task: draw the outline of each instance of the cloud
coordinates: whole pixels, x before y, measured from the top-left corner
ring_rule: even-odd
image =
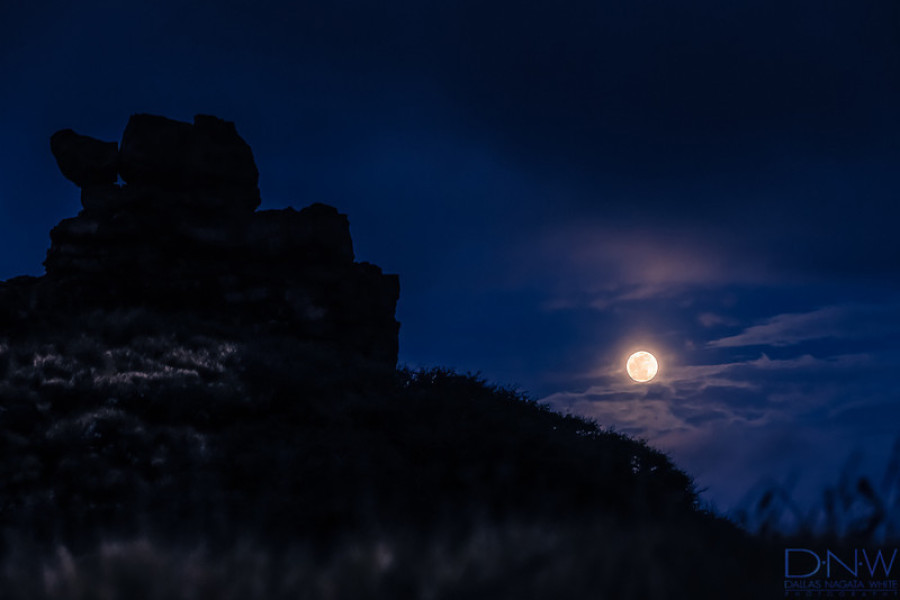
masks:
[[[716,413],[722,418],[733,421],[759,421],[761,410],[788,413],[808,410],[811,404],[825,404],[832,396],[811,395],[802,401],[784,402],[785,396],[778,396],[795,389],[798,383],[817,376],[823,384],[822,373],[833,379],[838,374],[875,366],[879,360],[865,354],[818,358],[808,355],[775,360],[763,354],[757,358],[729,363],[698,365],[671,365],[664,369],[654,384],[644,385],[632,383],[615,365],[590,373],[598,382],[582,392],[562,392],[550,395],[542,400],[565,411],[576,412],[576,407],[595,417],[609,417],[606,422],[616,422],[621,415],[628,411],[628,425],[643,435],[660,434],[658,419],[642,422],[643,407],[647,402],[654,407],[662,400],[676,409],[674,413],[686,417],[694,407]],[[672,428],[690,428],[690,423],[684,419],[677,423],[666,421]],[[780,379],[778,373],[790,373],[789,380]]]
[[[745,329],[741,333],[708,342],[710,348],[732,348],[750,346],[765,346],[782,347],[825,338],[860,339],[890,335],[900,332],[900,305],[893,304],[879,305],[859,305],[829,306],[802,313],[789,313],[777,315]]]
[[[636,223],[630,218],[621,215],[603,222],[590,218],[545,225],[538,231],[529,231],[527,237],[514,245],[509,254],[519,257],[519,281],[541,279],[548,296],[543,308],[557,310],[588,307],[597,310],[607,310],[621,304],[664,299],[685,299],[695,290],[732,285],[760,285],[771,281],[772,277],[755,255],[740,252],[721,243],[713,229],[697,236],[696,226],[665,226],[654,222]]]
[[[722,315],[711,312],[704,312],[698,315],[697,320],[703,327],[710,328],[722,325],[733,326],[737,323],[735,319]]]
[[[594,372],[595,382],[583,391],[557,393],[542,399],[557,410],[589,417],[606,426],[643,439],[671,454],[677,463],[711,491],[706,497],[725,509],[735,508],[744,494],[757,482],[803,474],[798,500],[808,505],[814,503],[818,494],[855,448],[868,449],[871,459],[865,468],[877,471],[880,464],[876,450],[888,447],[896,434],[895,424],[900,417],[896,392],[884,385],[885,374],[895,372],[900,364],[900,353],[895,349],[882,352],[816,356],[806,353],[777,359],[761,353],[756,358],[711,364],[672,364],[650,385],[631,384],[617,368]]]

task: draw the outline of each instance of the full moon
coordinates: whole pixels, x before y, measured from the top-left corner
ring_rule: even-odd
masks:
[[[629,376],[636,382],[642,383],[651,381],[658,373],[658,363],[656,358],[648,352],[644,351],[637,351],[628,358],[626,365],[626,369]]]

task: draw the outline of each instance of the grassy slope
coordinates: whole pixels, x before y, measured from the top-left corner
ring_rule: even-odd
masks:
[[[127,598],[129,588],[166,597],[189,592],[219,597],[226,584],[248,589],[234,597],[338,597],[643,598],[720,597],[722,586],[730,586],[729,597],[764,597],[758,588],[767,556],[762,546],[723,521],[698,509],[692,481],[662,454],[643,444],[580,419],[555,414],[517,393],[448,371],[380,373],[329,351],[270,336],[222,330],[194,319],[158,321],[155,316],[134,312],[86,316],[78,332],[58,332],[7,340],[0,355],[0,457],[0,522],[7,533],[4,551],[8,581],[28,597],[73,598],[107,583]]]

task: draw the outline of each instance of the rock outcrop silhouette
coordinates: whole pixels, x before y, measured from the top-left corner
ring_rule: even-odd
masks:
[[[393,317],[400,290],[397,275],[384,275],[379,267],[355,261],[348,220],[333,207],[317,203],[302,209],[256,210],[260,203],[258,171],[249,145],[239,136],[233,123],[210,116],[196,115],[193,124],[141,113],[130,118],[120,143],[100,141],[65,129],[51,136],[51,149],[63,174],[81,188],[82,211],[53,227],[44,277],[21,277],[0,284],[0,323],[10,327],[38,323],[50,315],[72,315],[86,310],[140,307],[163,313],[192,313],[265,332],[285,333],[306,341],[318,343],[392,367],[396,366],[399,325]]]

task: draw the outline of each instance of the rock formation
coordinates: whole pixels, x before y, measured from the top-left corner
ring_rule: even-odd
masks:
[[[82,209],[76,217],[63,220],[50,232],[51,244],[45,261],[46,275],[39,278],[18,278],[0,284],[0,324],[34,322],[49,314],[75,314],[85,310],[141,307],[160,312],[192,313],[242,326],[288,334],[395,367],[398,324],[393,317],[399,294],[398,278],[368,263],[355,263],[348,219],[334,208],[317,203],[297,211],[291,208],[259,211],[258,173],[250,147],[238,134],[233,124],[211,116],[197,115],[192,124],[143,114],[131,116],[119,145],[64,130],[51,136],[51,149],[63,174],[81,188]]]

